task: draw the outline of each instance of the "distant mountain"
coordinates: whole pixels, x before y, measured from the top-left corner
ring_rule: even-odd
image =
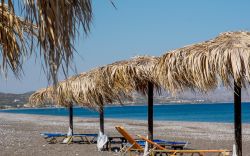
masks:
[[[12,108],[23,107],[25,103],[26,104],[28,103],[28,99],[31,94],[35,92],[31,91],[32,92],[28,92],[21,94],[5,93],[0,92],[0,108]]]
[[[170,94],[166,92],[162,92],[161,96],[156,94],[154,97],[154,103],[159,103],[157,104],[166,103],[222,103],[233,102],[234,98],[233,89],[230,88],[220,87],[216,89],[216,90],[205,93],[197,92],[199,91],[194,92],[194,91],[187,90],[181,93],[174,95]],[[248,85],[247,89],[242,89],[242,101],[245,102],[249,102],[250,100],[250,88]],[[141,103],[141,102],[145,103],[147,102],[147,98],[137,93],[135,93],[133,101],[133,103]]]
[[[182,93],[176,96],[178,97],[176,98],[180,97],[184,99],[192,99],[208,101],[211,103],[224,102],[233,102],[234,98],[234,93],[233,89],[229,88],[221,87],[219,88],[216,89],[216,90],[205,93],[197,92],[187,91]],[[242,89],[241,94],[243,103],[244,102],[249,102],[250,100],[250,87],[248,86],[247,85],[247,89]]]
[[[158,104],[179,103],[212,103],[229,102],[233,102],[234,97],[233,94],[233,90],[222,87],[219,88],[211,92],[206,93],[195,92],[188,90],[182,93],[174,95],[172,95],[166,92],[162,92],[161,96],[155,93],[154,99],[154,103]],[[35,92],[33,91],[29,92],[27,92],[22,94],[4,93],[0,93],[0,109],[9,108],[18,108],[23,107],[28,103],[28,99],[31,94]],[[138,93],[134,93],[133,95],[133,99],[131,100],[126,100],[125,99],[124,104],[130,104],[134,105],[139,104],[146,104],[147,102],[147,97]],[[248,86],[248,89],[242,89],[242,101],[245,102],[250,101],[250,89]],[[52,105],[47,105],[50,106]]]

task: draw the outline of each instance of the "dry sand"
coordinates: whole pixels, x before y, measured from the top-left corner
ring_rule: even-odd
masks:
[[[75,156],[79,155],[86,156],[102,156],[117,155],[117,153],[105,151],[106,152],[98,152],[95,144],[90,145],[88,144],[72,144],[68,145],[62,144],[49,144],[40,136],[39,132],[67,132],[68,122],[68,118],[64,117],[50,116],[34,115],[14,114],[0,113],[0,156],[10,156],[14,155],[23,156]],[[191,143],[188,147],[200,149],[227,149],[232,150],[234,134],[233,124],[213,123],[189,122],[180,122],[158,121],[154,121],[154,137],[163,139],[183,141],[188,141]],[[131,120],[105,119],[105,133],[110,136],[119,136],[114,127],[118,125],[123,126],[133,135],[139,134],[146,135],[147,131],[147,125],[146,121]],[[74,133],[98,133],[99,124],[98,119],[86,118],[74,118]],[[250,156],[250,124],[243,124],[243,156]]]

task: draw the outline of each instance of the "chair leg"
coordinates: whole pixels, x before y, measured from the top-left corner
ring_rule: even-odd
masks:
[[[68,145],[72,143],[73,139],[73,135],[72,137],[71,135],[67,143]]]
[[[93,143],[95,142],[96,138],[97,137],[92,137],[94,138],[90,141]]]
[[[90,144],[91,144],[90,140],[86,137],[88,136],[85,136],[85,138],[89,145]]]
[[[154,150],[158,147],[156,147],[154,146],[153,148],[148,151],[148,153],[150,156],[154,156],[155,154]]]
[[[225,152],[222,152],[222,156],[229,156],[230,154],[231,153],[227,151],[223,151]]]
[[[120,149],[119,153],[121,153],[121,155],[125,155],[125,152],[126,154],[129,150],[130,151],[130,149],[134,146],[132,145],[128,147],[127,145],[124,145],[124,147]],[[130,154],[131,154],[132,153],[130,153]]]
[[[84,143],[84,138],[82,136],[80,137],[82,142]]]
[[[57,139],[54,137],[49,140],[48,141],[48,142],[53,144],[57,143]]]

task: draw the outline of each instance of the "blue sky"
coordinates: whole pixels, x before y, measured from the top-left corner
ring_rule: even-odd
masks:
[[[128,0],[114,0],[117,10],[112,6],[108,0],[93,0],[94,19],[91,28],[91,32],[88,37],[80,37],[76,44],[76,48],[79,54],[75,54],[74,63],[79,73],[93,68],[120,60],[127,59],[137,55],[150,55],[159,56],[170,50],[213,38],[221,32],[230,31],[237,31],[241,30],[250,31],[250,15],[249,11],[250,1],[248,0],[188,0]],[[25,62],[24,67],[24,74],[20,80],[16,79],[9,70],[7,80],[0,76],[0,92],[5,92],[20,93],[39,89],[48,85],[47,80],[42,70],[39,58],[32,57]],[[60,79],[64,78],[61,75]]]

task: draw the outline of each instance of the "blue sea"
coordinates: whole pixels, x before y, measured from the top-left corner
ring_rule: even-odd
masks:
[[[207,122],[212,122],[231,123],[233,122],[234,116],[233,103],[220,103],[216,104],[178,104],[158,105],[154,105],[154,120],[182,121]],[[140,106],[111,106],[105,107],[105,118],[128,119],[147,120],[147,105],[142,105]],[[13,113],[27,114],[44,115],[68,116],[68,110],[65,108],[37,108],[35,109],[21,109],[5,110],[1,110],[0,112]],[[74,107],[74,116],[81,117],[91,117],[98,118],[99,116],[98,112],[93,111],[86,108],[78,107]],[[242,115],[243,123],[250,123],[250,103],[242,103]]]

